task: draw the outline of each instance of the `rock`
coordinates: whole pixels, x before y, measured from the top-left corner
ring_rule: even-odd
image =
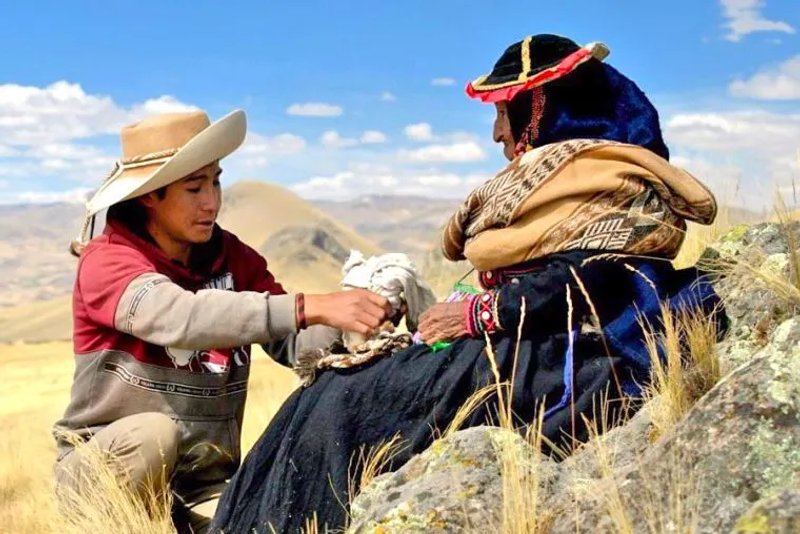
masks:
[[[733,228],[721,237],[704,252],[701,258],[701,262],[707,260],[720,257],[737,258],[741,257],[751,259],[756,255],[766,256],[778,253],[786,253],[789,248],[788,242],[791,236],[796,246],[800,245],[800,222],[794,221],[785,226],[781,224],[768,222],[751,225],[742,224]]]
[[[716,289],[725,302],[726,311],[731,322],[727,338],[721,347],[729,369],[747,362],[757,350],[765,344],[775,327],[787,319],[800,313],[800,284],[792,284],[797,276],[795,261],[789,252],[791,243],[800,254],[800,221],[786,225],[771,223],[763,223],[751,226],[741,225],[734,228],[704,252],[699,263],[712,271],[722,271],[727,275],[715,283]]]
[[[553,492],[548,497],[554,502],[567,502],[572,500],[574,493],[597,483],[603,478],[603,468],[599,460],[604,453],[613,459],[614,469],[619,470],[635,464],[652,443],[651,438],[653,427],[649,414],[650,406],[645,404],[625,425],[614,427],[606,433],[590,441],[559,464],[559,475],[555,483]]]
[[[476,427],[454,433],[433,443],[427,451],[415,457],[396,472],[378,477],[361,492],[351,504],[351,522],[348,532],[417,533],[483,532],[497,529],[502,519],[503,487],[501,472],[502,458],[510,454],[527,473],[534,470],[543,489],[549,486],[556,474],[555,462],[532,450],[518,434],[494,427]]]
[[[800,336],[800,319],[793,318],[778,327],[772,341],[749,362],[728,375],[697,404],[675,430],[651,446],[636,464],[615,472],[613,478],[588,487],[580,496],[580,521],[557,521],[552,533],[597,532],[616,532],[627,525],[634,532],[652,531],[651,525],[658,525],[657,532],[683,532],[714,533],[732,530],[738,518],[758,500],[787,488],[800,486]],[[624,509],[625,515],[612,513]]]
[[[800,489],[784,491],[774,496],[759,501],[746,513],[738,520],[734,532],[736,534],[795,534],[800,533]]]

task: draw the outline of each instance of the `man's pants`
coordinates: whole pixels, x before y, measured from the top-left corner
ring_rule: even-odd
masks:
[[[177,461],[180,432],[174,421],[162,413],[151,412],[133,415],[117,420],[100,431],[91,438],[88,445],[99,449],[103,455],[111,459],[108,464],[120,480],[128,481],[140,496],[146,495],[148,491],[163,491],[173,472]],[[202,534],[208,527],[216,509],[220,491],[215,487],[203,501],[186,506],[176,501],[173,514],[179,532]],[[92,462],[77,450],[73,450],[58,462],[56,468],[56,488],[67,488],[79,492],[80,481],[90,477]]]

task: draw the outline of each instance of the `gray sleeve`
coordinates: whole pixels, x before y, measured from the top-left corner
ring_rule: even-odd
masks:
[[[267,343],[297,333],[295,317],[295,295],[273,295],[255,292],[240,292],[212,289],[199,290],[195,293],[185,290],[165,276],[157,273],[146,273],[134,279],[126,288],[118,303],[115,315],[115,327],[119,330],[156,345],[191,350],[222,349],[257,343]]]
[[[341,331],[332,327],[324,325],[314,325],[295,334],[292,334],[283,339],[273,341],[263,345],[264,351],[272,357],[277,362],[285,366],[294,367],[297,361],[297,355],[306,350],[319,348],[324,349],[328,349],[337,341],[341,339]]]

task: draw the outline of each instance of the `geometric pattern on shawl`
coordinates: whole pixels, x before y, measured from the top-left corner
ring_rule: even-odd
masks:
[[[465,202],[451,218],[443,234],[442,250],[447,258],[456,261],[463,259],[463,241],[468,237],[476,235],[485,229],[506,226],[510,221],[519,202],[540,186],[542,182],[576,154],[588,148],[611,143],[605,140],[581,139],[547,145],[529,152],[517,158],[500,174],[482,184],[471,193]],[[536,165],[527,164],[532,157],[538,160]],[[460,242],[462,246],[453,246]]]
[[[586,139],[581,139],[547,145],[538,153],[532,151],[515,160],[504,172],[476,189],[471,196],[475,202],[484,206],[475,220],[466,221],[466,235],[473,236],[488,228],[501,227],[508,225],[519,203],[538,188],[564,164],[571,160],[575,155],[588,149],[603,145],[613,144],[613,141]],[[464,219],[468,218],[469,207],[463,205],[459,213],[463,213]],[[533,157],[538,160],[536,164],[528,164],[528,158]],[[524,172],[518,171],[521,166]]]

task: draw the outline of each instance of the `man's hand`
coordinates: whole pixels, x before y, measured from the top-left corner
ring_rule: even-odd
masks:
[[[363,289],[355,289],[328,294],[305,296],[305,312],[307,325],[322,324],[336,328],[340,330],[360,333],[366,337],[370,337],[377,328],[384,323],[392,313],[392,308],[387,299],[373,292]]]
[[[467,301],[452,303],[439,303],[434,305],[421,315],[419,323],[419,332],[424,342],[429,345],[433,344],[440,341],[450,341],[464,336],[468,334],[465,321]]]

